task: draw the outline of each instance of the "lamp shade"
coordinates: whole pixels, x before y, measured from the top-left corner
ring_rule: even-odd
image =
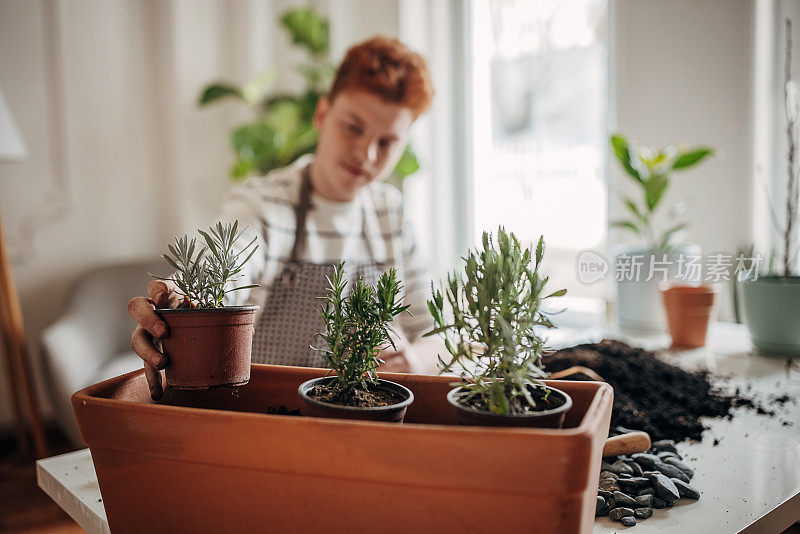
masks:
[[[13,116],[0,86],[0,160],[22,160],[26,158],[28,154],[27,148],[22,138],[18,127]]]

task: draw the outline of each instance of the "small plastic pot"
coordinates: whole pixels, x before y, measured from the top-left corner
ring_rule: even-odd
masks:
[[[714,312],[714,307],[719,291],[718,286],[708,284],[695,286],[675,284],[663,284],[661,288],[662,298],[666,311],[668,325],[673,347],[697,348],[705,345],[709,322]]]
[[[221,386],[239,386],[249,383],[250,372],[253,326],[257,306],[244,306],[207,309],[156,309],[157,313],[169,327],[169,335],[162,340],[163,353],[170,359],[165,372],[168,387],[181,390],[203,390]]]
[[[395,392],[403,396],[404,400],[396,404],[378,407],[357,407],[340,405],[321,401],[310,396],[309,392],[317,385],[325,385],[336,378],[328,376],[305,381],[299,386],[298,393],[305,403],[305,415],[315,417],[350,419],[401,423],[404,419],[408,406],[414,402],[414,396],[411,390],[397,383],[382,379],[378,379],[378,389]]]
[[[552,392],[557,394],[565,399],[565,404],[553,409],[518,415],[500,415],[492,412],[465,407],[456,398],[462,388],[460,387],[451,390],[447,395],[447,400],[454,410],[457,424],[475,426],[502,426],[548,428],[561,428],[567,411],[572,407],[572,399],[567,393],[555,388],[544,386]]]

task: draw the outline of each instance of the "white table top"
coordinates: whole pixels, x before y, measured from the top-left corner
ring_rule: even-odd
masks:
[[[701,349],[672,353],[675,363],[689,369],[706,368],[721,376],[720,384],[732,388],[739,387],[761,400],[777,414],[773,417],[756,414],[753,410],[737,409],[733,419],[709,419],[706,439],[698,443],[680,443],[678,448],[685,461],[697,471],[691,484],[703,493],[698,502],[684,501],[669,510],[655,510],[653,516],[633,527],[636,534],[645,534],[658,531],[707,534],[781,532],[800,518],[800,360],[790,364],[785,360],[752,355],[746,330],[741,325],[718,323],[713,325],[708,346]],[[90,454],[88,449],[37,461],[38,484],[90,534],[109,533],[108,526]],[[610,332],[604,327],[572,329],[565,325],[550,334],[550,342],[556,346],[598,340]],[[613,332],[613,337],[647,348],[665,347],[669,341],[666,335],[636,337]],[[602,517],[595,524],[595,533],[621,532],[629,529]],[[769,397],[786,393],[795,398],[781,406],[768,403]]]

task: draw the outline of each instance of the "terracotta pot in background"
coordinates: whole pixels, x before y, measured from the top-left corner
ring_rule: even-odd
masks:
[[[170,361],[165,373],[168,387],[186,390],[206,389],[218,386],[239,386],[249,382],[254,316],[258,306],[245,306],[208,309],[157,309],[156,311],[169,327],[169,335],[162,340],[163,351]]]
[[[682,347],[691,348],[705,346],[708,326],[712,316],[719,291],[719,287],[714,285],[696,285],[666,284],[661,286],[662,299],[666,310],[669,332],[672,337],[674,347]]]
[[[550,390],[565,399],[565,404],[553,409],[521,415],[500,415],[492,412],[468,408],[459,403],[456,396],[461,388],[455,388],[448,393],[447,400],[454,409],[456,422],[460,425],[485,426],[500,426],[546,428],[561,428],[567,411],[572,407],[572,400],[567,393],[549,386]]]
[[[397,383],[382,379],[378,379],[378,388],[394,392],[404,397],[402,402],[388,406],[372,407],[359,407],[339,405],[318,400],[308,394],[316,385],[324,385],[333,380],[333,377],[323,377],[306,381],[299,386],[298,392],[305,405],[305,413],[310,416],[374,421],[393,422],[402,423],[404,419],[408,406],[414,402],[414,395],[409,389]]]

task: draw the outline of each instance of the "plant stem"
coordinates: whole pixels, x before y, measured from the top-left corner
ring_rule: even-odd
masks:
[[[784,96],[787,103],[787,124],[786,131],[788,139],[788,180],[786,204],[786,229],[784,235],[784,267],[783,272],[785,278],[792,275],[791,258],[791,247],[796,215],[796,204],[798,177],[795,171],[795,162],[796,142],[794,134],[795,118],[788,112],[788,84],[791,78],[792,39],[791,35],[792,25],[790,19],[786,19],[786,31],[787,35],[786,46],[785,71]]]

